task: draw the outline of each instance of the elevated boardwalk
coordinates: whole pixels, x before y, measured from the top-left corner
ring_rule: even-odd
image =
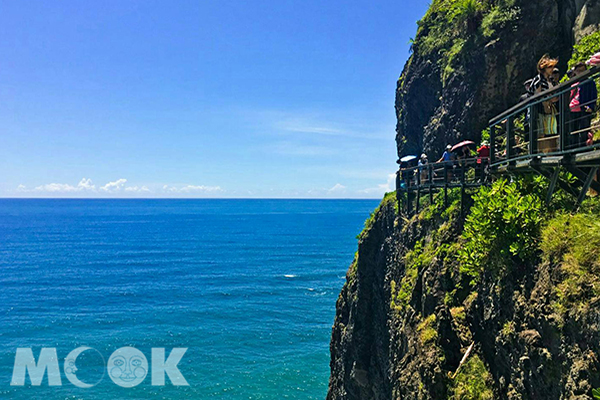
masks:
[[[466,189],[489,184],[495,176],[506,174],[538,173],[551,180],[546,200],[549,202],[557,186],[577,197],[577,205],[581,204],[590,188],[600,193],[600,184],[596,178],[600,167],[600,123],[591,121],[597,117],[596,108],[597,98],[581,104],[582,110],[589,107],[595,111],[572,112],[570,107],[572,90],[596,85],[600,80],[600,67],[596,66],[579,76],[518,104],[490,120],[489,126],[490,138],[490,159],[472,158],[401,169],[397,172],[396,186],[399,199],[405,197],[407,213],[411,214],[414,207],[418,213],[421,196],[428,195],[433,203],[433,193],[442,190],[447,204],[448,188],[460,188],[463,200]],[[561,179],[561,171],[569,172],[575,179],[569,181]],[[589,139],[589,132],[596,138]]]

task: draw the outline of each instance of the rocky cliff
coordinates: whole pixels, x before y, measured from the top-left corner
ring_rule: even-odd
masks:
[[[451,191],[449,207],[445,207],[439,194],[431,205],[426,199],[418,216],[404,216],[394,193],[386,196],[359,236],[358,249],[339,297],[331,340],[331,373],[327,400],[448,399],[580,400],[592,398],[592,390],[600,385],[600,200],[591,198],[577,215],[564,212],[573,206],[571,197],[559,193],[550,205],[543,203],[547,182],[537,176],[507,181],[499,180],[490,188],[468,194],[466,215],[460,215],[459,194]],[[465,138],[478,140],[489,119],[518,100],[523,81],[533,74],[538,57],[548,52],[561,58],[563,71],[576,43],[598,28],[597,1],[556,0],[524,1],[435,0],[419,25],[413,44],[413,53],[398,81],[396,103],[398,118],[397,141],[399,154],[428,152],[433,159],[444,145]],[[462,358],[472,344],[472,352],[461,365]]]
[[[542,200],[545,183],[537,179],[515,183],[500,181],[467,201],[472,213],[465,219],[460,215],[459,194],[451,191],[452,204],[446,209],[440,195],[418,215],[408,218],[399,211],[394,194],[387,196],[368,222],[360,237],[358,251],[347,275],[347,280],[338,299],[331,343],[331,375],[327,400],[404,399],[545,399],[591,399],[593,389],[600,387],[600,267],[600,201],[591,198],[582,212],[573,215],[559,211],[573,205],[567,196],[559,196],[551,206],[545,206]],[[461,360],[471,343],[474,350],[459,369]]]
[[[397,130],[396,140],[399,154],[415,154],[425,151],[432,159],[436,158],[447,143],[455,143],[460,139],[478,140],[489,119],[516,103],[523,90],[523,82],[535,75],[537,60],[546,53],[559,57],[561,69],[564,73],[575,42],[600,27],[600,0],[435,0],[419,25],[412,47],[412,54],[397,84],[396,96]]]

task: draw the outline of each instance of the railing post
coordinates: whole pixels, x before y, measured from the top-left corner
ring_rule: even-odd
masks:
[[[463,160],[463,164],[461,167],[461,210],[460,212],[461,218],[464,217],[464,210],[465,190],[465,180],[467,164],[467,159]]]
[[[529,122],[529,155],[538,154],[538,132],[535,126],[538,124],[537,105],[530,105],[528,109],[529,110],[528,114]]]
[[[428,169],[429,189],[429,193],[430,205],[433,205],[433,164],[429,163],[428,165]]]
[[[506,144],[506,154],[507,160],[510,160],[513,156],[513,148],[514,136],[513,121],[513,117],[512,115],[508,117],[507,116],[506,129],[506,133],[507,137]]]
[[[567,127],[567,123],[568,119],[567,114],[570,114],[569,99],[570,101],[570,91],[562,93],[559,97],[559,106],[558,108],[559,112],[558,125],[559,135],[560,139],[559,148],[561,152],[567,150],[569,145],[569,133]]]
[[[416,213],[418,214],[420,210],[420,204],[421,190],[420,192],[421,186],[421,169],[419,168],[418,167],[416,171],[417,177],[416,176],[417,188],[416,207]]]
[[[495,161],[495,135],[496,125],[492,125],[489,127],[490,141],[490,162],[493,164]]]
[[[450,170],[447,163],[451,163],[453,168],[454,162],[447,161],[445,162],[444,163],[444,206],[447,207],[448,205],[448,184],[449,179],[448,179],[450,172],[449,173]]]
[[[404,200],[402,196],[401,179],[401,172],[399,169],[396,174],[396,197],[399,205],[402,205]]]

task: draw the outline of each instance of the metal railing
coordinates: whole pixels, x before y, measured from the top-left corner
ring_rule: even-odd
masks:
[[[432,163],[406,168],[400,168],[396,176],[396,187],[398,192],[405,192],[407,197],[406,206],[409,214],[411,210],[413,200],[416,200],[416,210],[419,211],[420,200],[422,195],[428,195],[430,203],[432,205],[434,192],[444,190],[444,201],[446,205],[448,201],[448,189],[457,188],[461,188],[462,191],[461,198],[464,197],[464,191],[468,188],[475,188],[486,184],[490,182],[489,168],[490,168],[490,158],[476,157],[436,163]],[[412,198],[416,195],[416,199]]]
[[[514,166],[520,161],[557,156],[566,156],[600,149],[600,143],[593,144],[588,135],[600,130],[600,122],[596,120],[596,111],[592,112],[585,111],[586,106],[595,108],[597,99],[579,104],[581,112],[570,105],[577,90],[589,85],[596,85],[600,78],[600,67],[596,66],[580,75],[548,90],[537,94],[529,98],[490,120],[489,125],[492,169]]]
[[[398,195],[406,193],[406,206],[408,213],[412,213],[412,204],[416,193],[416,208],[418,213],[422,192],[429,194],[430,204],[433,204],[433,192],[444,190],[444,202],[448,204],[448,188],[461,188],[461,214],[465,200],[465,189],[472,187],[478,187],[489,183],[493,173],[523,168],[525,172],[533,170],[551,179],[547,200],[549,201],[557,185],[579,197],[576,204],[581,204],[589,188],[600,192],[600,182],[595,178],[600,166],[600,137],[595,138],[599,143],[594,143],[594,135],[600,136],[600,122],[597,118],[597,97],[581,103],[575,108],[574,95],[591,88],[585,85],[597,85],[600,80],[600,66],[596,66],[576,77],[527,99],[495,117],[489,122],[490,142],[490,158],[469,158],[402,168],[397,173],[396,184]],[[580,181],[574,185],[559,180],[560,171],[563,167]],[[585,107],[591,107],[592,112],[587,111]]]
[[[414,190],[421,189],[451,187],[460,187],[461,185],[474,186],[479,186],[488,180],[489,158],[468,158],[466,159],[435,163],[430,163],[420,166],[406,168],[402,168],[398,171],[397,178],[397,187],[401,190]]]

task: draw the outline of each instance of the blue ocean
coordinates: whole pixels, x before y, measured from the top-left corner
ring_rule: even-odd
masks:
[[[369,214],[379,203],[374,200],[146,200],[1,199],[0,208],[0,399],[29,399],[325,399],[329,372],[329,340],[336,299],[356,248],[356,238]],[[150,373],[136,386],[127,388],[116,385],[107,373],[107,363],[112,353],[123,346],[138,349],[151,362],[152,348],[164,348],[167,356],[173,348],[188,348],[177,367],[190,386],[174,386],[167,375],[164,386],[152,385]],[[32,386],[28,374],[24,386],[11,386],[17,348],[31,348],[36,361],[43,348],[55,348],[60,367],[61,385],[49,386],[47,374],[39,386]],[[68,353],[81,346],[92,347],[77,359],[77,378],[94,386],[86,389],[69,382],[62,367]]]

